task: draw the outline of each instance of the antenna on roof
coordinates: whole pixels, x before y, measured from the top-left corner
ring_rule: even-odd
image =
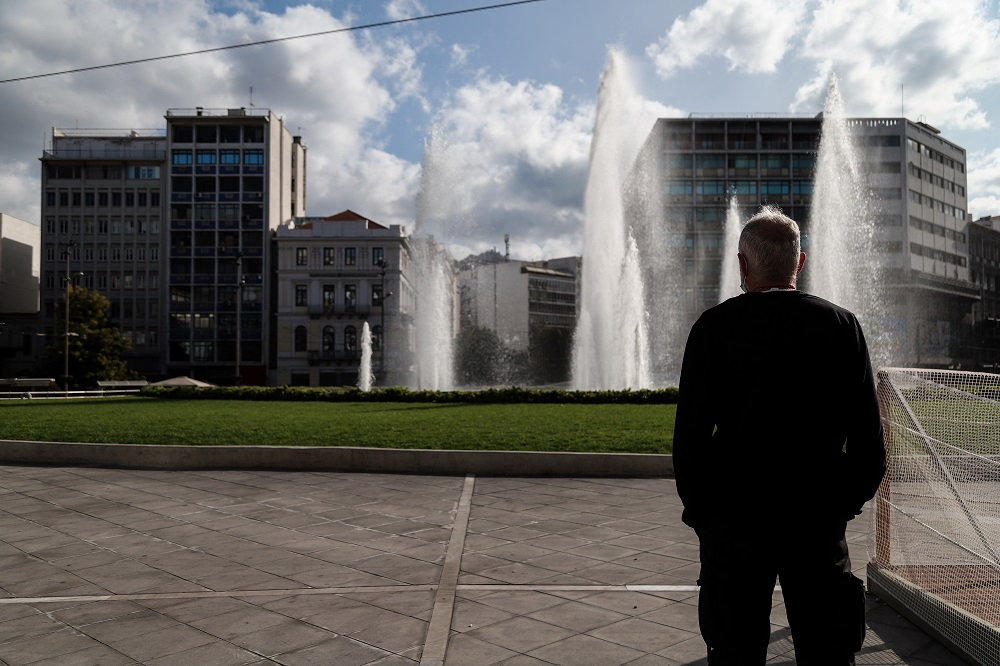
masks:
[[[510,238],[509,234],[504,234],[505,252],[505,261],[510,261]]]
[[[249,101],[249,105],[252,109],[254,107],[253,98],[253,88],[251,85],[249,88],[249,94],[250,98]]]

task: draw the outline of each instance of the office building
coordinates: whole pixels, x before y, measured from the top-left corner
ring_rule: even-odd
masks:
[[[299,137],[292,137],[280,118],[268,109],[197,109],[171,109],[166,112],[166,128],[150,130],[85,130],[53,129],[51,146],[42,156],[42,311],[47,334],[53,331],[66,280],[100,292],[111,301],[111,319],[131,341],[133,349],[127,356],[130,367],[151,378],[182,373],[218,383],[246,382],[263,384],[273,363],[270,311],[273,307],[271,233],[282,222],[305,213],[305,148]]]
[[[966,355],[972,363],[963,369],[1000,372],[1000,216],[991,216],[969,222],[968,229],[970,282],[979,290],[980,300],[974,304],[970,316],[971,334]]]
[[[274,364],[271,313],[275,311],[274,272],[271,237],[280,224],[305,214],[306,151],[300,137],[293,137],[280,118],[268,109],[173,109],[166,111],[168,178],[166,182],[169,228],[166,279],[169,302],[169,326],[165,360],[167,374],[194,376],[213,383],[265,384]]]
[[[110,318],[133,344],[127,359],[131,368],[152,376],[162,372],[162,347],[165,316],[162,306],[163,269],[161,265],[166,178],[164,163],[166,140],[163,130],[100,130],[52,129],[51,146],[42,155],[41,220],[42,263],[41,310],[45,335],[58,335],[56,328],[67,280],[104,294],[111,302]]]
[[[677,278],[675,315],[680,340],[701,311],[717,303],[723,261],[736,260],[722,255],[729,194],[736,194],[743,221],[762,204],[775,204],[802,225],[804,250],[809,254],[810,225],[823,222],[811,219],[813,184],[823,117],[785,117],[772,116],[667,118],[658,120],[645,144],[628,183],[626,210],[631,219],[650,215],[663,221],[664,235],[637,238],[640,246],[656,245]],[[965,150],[943,138],[934,127],[902,118],[857,119],[846,122],[857,143],[860,165],[876,208],[874,214],[880,275],[871,277],[886,284],[892,309],[872,336],[889,339],[897,363],[948,366],[960,362],[957,342],[965,315],[979,294],[969,283]],[[664,277],[658,274],[646,283],[662,288]]]
[[[460,311],[462,327],[479,327],[491,330],[509,351],[527,353],[531,380],[544,383],[567,381],[569,377],[572,340],[577,321],[580,267],[580,257],[572,257],[530,262],[513,260],[493,252],[484,262],[470,262],[459,274]]]

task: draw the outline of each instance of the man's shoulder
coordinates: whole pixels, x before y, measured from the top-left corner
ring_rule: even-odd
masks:
[[[818,296],[801,291],[789,291],[776,293],[748,293],[730,298],[704,311],[698,321],[703,325],[713,325],[742,318],[748,315],[759,315],[769,311],[773,313],[783,312],[787,314],[796,313],[806,317],[810,313],[819,316],[832,316],[843,321],[857,321],[856,317],[850,310]]]

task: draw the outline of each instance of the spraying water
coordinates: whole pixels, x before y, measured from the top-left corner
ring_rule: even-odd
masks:
[[[865,186],[864,177],[844,112],[837,79],[832,76],[824,111],[821,140],[818,153],[809,229],[808,258],[804,272],[807,291],[847,308],[857,315],[870,340],[873,365],[881,365],[887,362],[875,339],[885,316],[886,305],[879,275],[879,263],[875,250],[875,225],[874,204]]]
[[[359,373],[358,386],[362,391],[367,392],[371,391],[372,381],[372,338],[370,328],[367,321],[363,323],[361,338],[361,360],[359,368]]]
[[[730,298],[741,294],[740,285],[741,280],[737,256],[740,236],[742,229],[742,221],[736,195],[730,195],[726,217],[721,278],[718,299],[720,303]]]
[[[461,182],[460,174],[450,174],[446,143],[440,131],[433,131],[426,145],[415,229],[411,246],[413,292],[416,296],[414,327],[416,355],[415,360],[415,388],[431,390],[451,390],[454,385],[453,360],[453,346],[455,334],[455,292],[456,278],[454,265],[448,253],[435,239],[434,233],[447,236],[454,218],[456,190],[455,183]]]
[[[639,250],[624,221],[622,182],[635,159],[636,150],[631,150],[636,132],[649,130],[635,122],[637,96],[631,86],[624,55],[612,49],[600,84],[584,204],[584,228],[580,315],[574,340],[573,361],[573,385],[582,390],[638,388],[649,386],[648,316]]]

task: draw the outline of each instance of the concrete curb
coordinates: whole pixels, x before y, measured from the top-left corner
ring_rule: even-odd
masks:
[[[152,469],[233,469],[320,470],[354,472],[382,472],[450,475],[511,476],[669,477],[673,476],[672,455],[640,454],[486,451],[363,448],[358,447],[194,446],[104,444],[0,440],[0,464],[76,465]]]

